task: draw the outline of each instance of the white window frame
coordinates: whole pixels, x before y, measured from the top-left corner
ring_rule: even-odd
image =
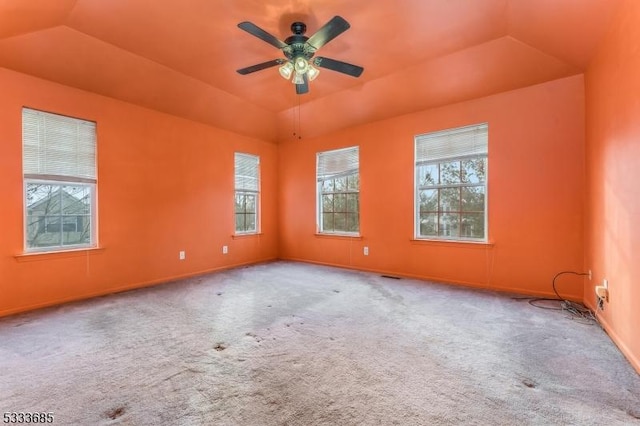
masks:
[[[361,231],[360,224],[360,184],[359,161],[359,146],[345,148],[317,153],[316,158],[316,201],[317,205],[316,214],[317,231],[321,234],[359,236]],[[330,229],[325,229],[324,222],[324,206],[323,195],[331,195],[334,201],[336,196],[344,196],[345,210],[340,212],[331,211],[334,226]],[[325,182],[331,182],[335,185],[336,179],[345,179],[345,186],[341,188],[325,189]],[[336,214],[344,215],[344,225],[343,229],[336,230],[335,222]],[[348,203],[349,197],[355,198],[356,212],[351,211]],[[350,221],[348,217],[352,217],[351,221],[352,225],[354,213],[357,230],[348,231]],[[353,186],[348,185],[354,180]]]
[[[234,231],[236,235],[243,235],[256,234],[260,232],[260,210],[260,156],[238,152],[234,154],[234,172],[235,182],[234,205]],[[254,197],[255,212],[246,212],[246,206],[247,197]],[[247,216],[252,214],[256,216],[252,227],[247,228]],[[238,229],[238,215],[242,215],[244,225],[242,229]],[[238,201],[240,197],[243,200],[241,204],[245,207],[238,213]]]
[[[414,235],[415,239],[428,240],[488,242],[488,123],[473,125],[443,130],[415,136],[414,193]],[[465,200],[462,194],[464,190],[482,200],[482,210],[475,210],[465,206]],[[482,212],[482,236],[473,235],[473,216],[477,217]],[[458,180],[442,181],[443,170],[447,167],[457,167],[458,173],[454,172],[448,177],[455,176]],[[443,198],[445,191],[452,193],[459,191],[457,195],[458,205],[451,206]],[[431,222],[424,218],[431,215],[436,217],[432,222],[434,233],[423,233],[421,224]],[[480,166],[483,173],[465,173],[465,165],[469,166],[473,164]],[[421,197],[428,199],[426,204],[437,207],[430,209],[422,210]],[[453,226],[448,228],[445,218],[454,218]],[[428,193],[435,194],[435,200],[426,198]],[[431,176],[434,171],[435,177]],[[452,228],[455,232],[451,233]]]
[[[41,252],[64,251],[97,247],[97,174],[96,151],[96,122],[37,110],[25,107],[22,109],[23,141],[24,229],[24,252]],[[46,187],[49,194],[59,193],[57,212],[33,214],[33,208],[47,197],[37,191]],[[90,221],[86,229],[79,232],[64,231],[65,217],[86,217]],[[61,222],[59,240],[52,239],[53,232],[44,232],[47,228],[46,222],[56,217]],[[65,195],[82,208],[81,212],[69,213],[64,211],[63,191]],[[81,197],[74,200],[74,193],[79,193]],[[67,186],[71,191],[64,191]],[[46,202],[53,202],[54,198]]]

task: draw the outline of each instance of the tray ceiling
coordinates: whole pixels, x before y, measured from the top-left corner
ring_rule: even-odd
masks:
[[[286,139],[293,114],[313,118],[307,127],[310,136],[418,110],[523,87],[584,72],[620,1],[616,0],[368,0],[215,0],[166,1],[148,0],[6,0],[0,3],[0,66],[34,76],[269,141]],[[309,36],[336,14],[350,22],[351,28],[321,49],[321,55],[363,66],[365,70],[360,79],[322,69],[319,78],[310,83],[310,94],[297,96],[292,84],[279,77],[277,67],[242,76],[234,70],[283,56],[279,50],[237,28],[238,23],[247,19],[283,40],[290,34],[290,23],[299,20],[307,24]]]

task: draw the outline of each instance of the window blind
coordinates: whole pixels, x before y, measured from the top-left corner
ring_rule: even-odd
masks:
[[[486,122],[482,124],[474,125],[451,129],[415,136],[416,162],[417,164],[426,162],[439,161],[467,156],[486,155],[488,150],[488,126]]]
[[[25,108],[22,109],[23,122],[23,172],[25,176],[34,177],[42,176],[48,179],[77,180],[86,180],[96,183],[96,124],[93,122]]]
[[[317,154],[317,177],[318,181],[322,181],[328,179],[347,175],[357,173],[359,169],[359,148],[358,146],[331,151],[323,152]]]
[[[259,157],[252,155],[240,153],[235,153],[235,190],[254,191],[259,191],[259,173],[258,169],[259,161]]]

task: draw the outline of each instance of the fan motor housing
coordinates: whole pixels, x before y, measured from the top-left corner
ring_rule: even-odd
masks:
[[[301,35],[305,33],[307,28],[306,26],[307,25],[302,22],[293,22],[291,26],[291,32],[296,35]]]
[[[285,42],[288,46],[283,49],[284,54],[288,59],[292,60],[297,57],[302,56],[308,60],[315,54],[315,50],[311,49],[309,45],[305,44],[308,39],[309,38],[301,34],[294,34],[286,39]]]

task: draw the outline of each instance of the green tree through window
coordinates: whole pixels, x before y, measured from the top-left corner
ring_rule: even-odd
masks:
[[[486,240],[487,125],[479,125],[422,135],[416,138],[416,238]]]
[[[337,233],[356,234],[360,231],[359,208],[359,147],[351,147],[332,151],[321,152],[317,154],[318,209],[319,233]]]
[[[235,167],[235,230],[236,234],[240,234],[257,233],[259,229],[259,202],[260,186],[259,157],[254,155],[239,153],[235,153],[234,157]]]

